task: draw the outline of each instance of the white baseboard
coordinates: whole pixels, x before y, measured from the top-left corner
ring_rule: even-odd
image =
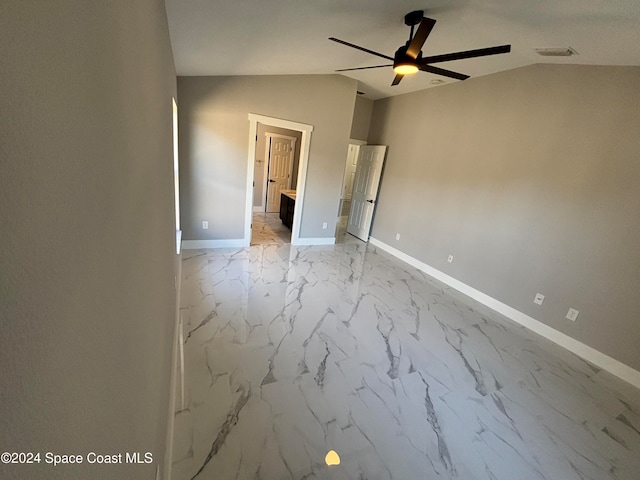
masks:
[[[220,248],[237,248],[248,247],[250,243],[242,239],[227,239],[223,240],[182,240],[182,247],[184,250],[197,249]]]
[[[299,238],[293,243],[291,244],[303,246],[310,245],[331,245],[335,244],[335,237],[331,237],[329,238]]]
[[[544,337],[595,365],[609,372],[636,387],[640,389],[640,372],[605,354],[517,310],[446,274],[371,236],[369,243],[385,251],[434,278],[444,283],[521,325]]]
[[[253,212],[258,213],[264,213],[265,211],[265,210],[264,206],[253,206]]]

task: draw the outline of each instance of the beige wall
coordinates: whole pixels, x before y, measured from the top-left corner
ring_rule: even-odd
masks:
[[[0,122],[1,126],[0,223],[2,231],[0,246],[0,443],[2,451],[43,453],[40,465],[0,465],[0,479],[154,479],[156,467],[163,462],[169,407],[169,381],[175,309],[174,271],[176,258],[173,207],[171,98],[175,93],[175,77],[164,4],[161,0],[94,2],[70,0],[0,2]],[[53,467],[44,463],[44,453],[48,451],[64,454],[152,452],[154,464],[98,466],[88,464]]]
[[[353,139],[367,141],[374,101],[357,95],[355,103],[352,121],[350,138]]]
[[[640,274],[640,142],[640,68],[537,65],[375,102],[369,142],[390,145],[374,227],[371,235],[481,291],[633,367],[640,370],[640,297],[638,293]],[[576,323],[564,319],[569,306],[581,311]],[[547,296],[543,306],[532,303],[537,291]],[[454,263],[447,264],[447,255],[454,254]]]
[[[263,186],[264,172],[268,167],[267,138],[265,133],[273,133],[296,138],[292,169],[292,181],[291,188],[295,190],[296,186],[298,169],[300,154],[300,148],[302,133],[300,132],[258,123],[256,149],[256,160],[254,164],[254,178],[255,182],[253,202],[253,206],[260,206],[265,204],[266,188],[266,184]]]
[[[243,239],[244,231],[249,125],[248,114],[253,113],[311,125],[315,128],[311,136],[309,161],[300,236],[310,238],[331,238],[334,233],[343,173],[356,94],[356,81],[339,75],[293,75],[289,76],[178,77],[180,107],[181,201],[184,236],[185,240],[206,240]],[[209,221],[209,230],[203,230],[201,226],[204,220]],[[328,222],[328,229],[322,229],[322,222]]]

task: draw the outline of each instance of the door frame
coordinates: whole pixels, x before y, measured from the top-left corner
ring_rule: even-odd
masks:
[[[253,113],[249,113],[248,118],[250,123],[247,168],[247,176],[245,210],[244,246],[249,246],[251,239],[251,230],[253,207],[254,168],[257,139],[257,124],[259,123],[301,132],[300,153],[297,183],[297,189],[292,228],[291,244],[300,246],[300,230],[301,216],[304,200],[310,145],[311,134],[314,127],[310,125]]]
[[[292,178],[291,177],[293,166],[295,159],[295,145],[297,141],[296,137],[270,132],[265,132],[265,137],[267,137],[265,148],[266,168],[263,168],[263,180],[262,184],[264,188],[264,194],[262,200],[262,212],[266,212],[268,201],[268,176],[270,168],[271,156],[271,142],[273,138],[284,138],[290,141],[292,156],[289,172],[288,187],[290,190]]]

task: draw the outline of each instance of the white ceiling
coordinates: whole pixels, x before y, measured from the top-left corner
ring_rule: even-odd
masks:
[[[413,10],[422,10],[437,22],[423,49],[424,56],[507,44],[512,44],[512,52],[507,54],[441,63],[435,65],[476,77],[536,63],[562,63],[612,65],[640,65],[640,0],[305,0],[165,0],[177,73],[184,76],[213,75],[327,74],[339,69],[385,64],[384,59],[329,41],[332,36],[390,56],[409,38],[409,27],[404,25],[404,15]],[[437,78],[449,83],[455,80],[422,72],[404,79],[398,86],[390,87],[394,76],[392,68],[385,68],[342,73],[359,81],[359,88],[369,98],[376,99],[432,87],[431,80]],[[534,48],[569,47],[576,50],[580,55],[561,58],[540,57],[534,52]]]

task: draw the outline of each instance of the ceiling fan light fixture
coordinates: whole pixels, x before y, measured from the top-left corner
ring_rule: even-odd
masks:
[[[407,47],[405,46],[397,50],[394,56],[394,61],[393,68],[394,72],[398,75],[408,75],[415,74],[419,70],[415,59],[411,57],[407,54]]]
[[[418,68],[415,64],[411,63],[402,63],[398,64],[395,64],[393,68],[393,69],[396,74],[403,75],[409,75],[414,74],[418,72]]]

